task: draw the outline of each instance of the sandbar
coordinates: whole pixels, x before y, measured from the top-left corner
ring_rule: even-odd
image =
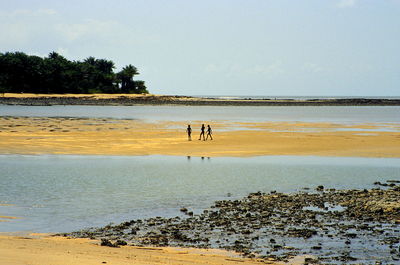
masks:
[[[0,154],[20,154],[31,155],[54,154],[93,155],[162,155],[210,157],[241,157],[271,155],[345,156],[354,157],[379,157],[396,158],[400,157],[400,124],[360,124],[352,125],[327,123],[295,122],[266,122],[244,123],[225,121],[216,121],[212,122],[214,140],[198,141],[201,120],[192,123],[193,132],[192,141],[188,141],[186,133],[186,123],[178,121],[148,122],[136,120],[89,118],[7,117],[2,116],[0,120]]]

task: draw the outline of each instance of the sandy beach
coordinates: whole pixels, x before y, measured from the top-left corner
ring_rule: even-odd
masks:
[[[199,131],[202,121],[196,121],[191,124],[193,129],[192,141],[188,141],[186,131],[187,123],[178,121],[148,122],[136,120],[103,118],[85,118],[13,117],[1,116],[0,121],[0,154],[15,154],[32,155],[55,154],[92,155],[161,155],[211,157],[240,157],[270,155],[292,155],[400,158],[400,128],[399,124],[369,123],[352,125],[317,122],[242,122],[218,121],[212,122],[214,140],[198,141]],[[255,260],[241,258],[225,251],[188,249],[127,247],[116,248],[100,247],[98,241],[83,239],[69,239],[61,237],[1,235],[0,240],[0,263],[9,264],[120,264],[181,264],[260,264]],[[95,95],[95,100],[109,99],[108,95]],[[0,216],[0,223],[16,217]],[[67,97],[81,97],[78,95],[63,95]],[[30,95],[22,95],[25,100]],[[133,99],[142,96],[132,95]],[[126,95],[117,95],[117,97],[126,97]]]
[[[3,1],[1,6],[0,97],[0,265],[231,265],[400,264],[400,33],[400,0],[378,1],[344,0],[320,1],[116,1],[98,0],[71,4],[67,1]]]
[[[7,117],[0,117],[0,154],[69,154],[92,155],[165,155],[210,157],[225,156],[238,157],[268,155],[308,155],[331,156],[386,157],[400,157],[400,129],[398,124],[363,124],[351,125],[324,123],[265,122],[261,123],[240,123],[219,121],[212,124],[214,132],[214,141],[198,141],[200,121],[192,124],[193,132],[192,141],[188,141],[185,130],[187,125],[183,122],[162,122],[150,123],[134,120],[74,118]]]
[[[25,236],[12,236],[0,235],[0,263],[10,265],[24,265],[28,264],[35,265],[67,265],[80,264],[91,265],[106,264],[121,265],[136,264],[140,265],[163,264],[180,264],[185,265],[216,264],[249,264],[261,264],[255,260],[240,258],[237,254],[221,250],[211,250],[191,249],[135,247],[125,246],[118,248],[102,247],[97,240],[81,239],[70,239],[63,237],[54,237],[34,234]]]

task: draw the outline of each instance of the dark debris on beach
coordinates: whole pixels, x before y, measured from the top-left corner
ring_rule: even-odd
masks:
[[[370,98],[356,98],[310,99],[305,100],[283,99],[276,100],[272,98],[254,99],[250,98],[240,99],[230,99],[208,98],[181,96],[164,96],[142,95],[136,97],[122,96],[118,96],[107,98],[97,98],[94,96],[89,95],[87,96],[69,96],[59,97],[55,96],[31,97],[0,97],[0,104],[7,105],[27,105],[38,106],[61,105],[96,105],[103,106],[110,105],[119,106],[142,105],[183,105],[206,106],[400,106],[400,99]]]
[[[158,217],[141,220],[132,220],[116,225],[111,224],[100,228],[92,228],[62,235],[72,237],[83,237],[101,240],[101,245],[115,247],[122,245],[147,246],[164,246],[210,248],[217,248],[235,251],[246,257],[257,258],[264,262],[281,261],[286,262],[297,255],[310,255],[314,258],[306,258],[305,263],[310,264],[400,264],[400,181],[390,180],[385,183],[375,182],[376,188],[368,190],[344,190],[326,189],[320,185],[313,190],[287,194],[275,192],[265,193],[252,193],[240,200],[226,200],[218,201],[208,209],[199,214],[194,214],[190,209],[182,208],[185,217],[164,218]]]

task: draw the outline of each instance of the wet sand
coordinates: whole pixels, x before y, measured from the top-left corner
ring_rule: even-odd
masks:
[[[24,265],[28,264],[35,265],[60,265],[83,264],[87,265],[110,264],[116,265],[133,264],[141,265],[168,264],[196,265],[205,264],[213,265],[222,264],[241,264],[248,265],[260,263],[255,260],[240,258],[236,254],[221,250],[180,249],[176,248],[144,247],[139,247],[125,246],[118,248],[103,247],[99,245],[99,241],[86,239],[70,239],[63,237],[35,236],[10,236],[0,235],[0,263],[10,265]]]
[[[193,132],[191,141],[187,141],[186,122],[167,122],[149,123],[133,120],[77,118],[15,117],[0,117],[0,154],[64,154],[87,155],[163,155],[215,157],[219,156],[238,157],[269,155],[306,155],[329,156],[384,157],[400,157],[400,124],[363,124],[353,125],[322,123],[301,123],[279,122],[247,123],[226,122],[222,121],[212,123],[214,140],[202,141],[198,140],[201,121],[192,123]]]

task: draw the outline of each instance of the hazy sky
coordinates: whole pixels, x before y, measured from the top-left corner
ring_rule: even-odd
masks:
[[[160,94],[200,95],[319,95],[378,96],[400,96],[400,0],[174,0],[70,0],[66,1],[50,0],[0,0],[0,52],[17,51],[44,56],[54,50],[71,60],[80,60],[90,56],[109,59],[115,62],[118,69],[128,64],[134,64],[139,70],[138,79],[145,80],[150,92]]]

